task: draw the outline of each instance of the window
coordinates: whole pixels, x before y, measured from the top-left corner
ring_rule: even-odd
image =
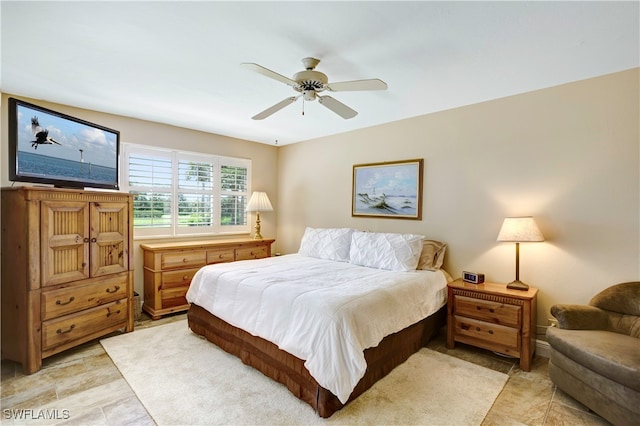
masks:
[[[123,176],[121,180],[123,189],[134,195],[134,225],[136,236],[172,236],[198,234],[241,233],[250,231],[245,210],[249,193],[251,160],[169,150],[133,144],[123,144]]]

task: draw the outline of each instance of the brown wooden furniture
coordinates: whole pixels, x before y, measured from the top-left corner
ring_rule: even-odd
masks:
[[[185,297],[194,274],[202,267],[209,264],[264,258],[271,256],[271,244],[276,240],[272,239],[255,240],[251,239],[237,239],[233,240],[206,240],[171,243],[141,244],[144,254],[144,300],[143,309],[155,320],[166,314],[188,310],[189,306]]]
[[[114,192],[97,192],[30,187],[2,188],[2,249],[1,253],[2,265],[2,358],[20,362],[28,375],[40,369],[44,358],[121,328],[128,332],[134,328],[133,299],[132,218],[132,198],[129,194]]]
[[[526,371],[530,371],[535,348],[535,338],[537,289],[533,288],[523,291],[506,289],[506,285],[493,283],[472,284],[457,280],[448,284],[447,333],[447,347],[453,349],[455,342],[465,343],[507,355],[520,358],[520,367]]]

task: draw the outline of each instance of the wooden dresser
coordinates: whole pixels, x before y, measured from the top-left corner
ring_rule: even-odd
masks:
[[[44,358],[119,329],[132,332],[134,326],[133,301],[132,216],[132,197],[125,193],[88,191],[30,187],[2,188],[1,210],[2,232],[1,252],[2,340],[2,358],[20,362],[28,375],[40,369]]]
[[[536,303],[538,290],[534,288],[524,291],[507,289],[505,284],[489,283],[475,284],[467,283],[461,280],[456,280],[448,284],[447,348],[453,348],[456,342],[465,343],[514,357],[520,358],[520,368],[530,372],[533,355],[535,351]]]
[[[154,320],[159,318],[163,315],[187,310],[189,306],[186,299],[186,294],[194,274],[202,267],[209,264],[264,258],[271,256],[271,244],[276,240],[270,239],[257,240],[249,239],[237,239],[233,240],[205,240],[174,243],[140,244],[144,254],[144,301],[143,308]]]

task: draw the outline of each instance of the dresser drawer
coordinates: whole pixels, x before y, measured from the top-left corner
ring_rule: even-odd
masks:
[[[206,252],[202,250],[200,251],[190,251],[166,253],[162,254],[161,259],[161,270],[195,267],[200,267],[206,265]]]
[[[127,297],[127,283],[128,279],[127,274],[113,277],[104,278],[88,284],[72,286],[49,291],[45,291],[41,292],[42,319],[47,320],[100,305],[109,302],[122,299]]]
[[[521,306],[515,305],[511,305],[498,302],[473,298],[464,296],[456,295],[455,297],[454,314],[470,317],[493,323],[509,326],[520,327],[521,321]]]
[[[454,329],[457,336],[465,336],[475,340],[475,344],[486,348],[515,356],[519,354],[519,349],[520,334],[518,329],[476,320],[470,318],[454,316]],[[478,340],[484,342],[484,344],[478,344]]]
[[[186,294],[190,286],[186,285],[186,286],[177,287],[165,289],[161,291],[161,305],[162,309],[174,308],[180,306],[187,306],[188,308],[188,303],[186,299]]]
[[[231,262],[235,260],[235,253],[233,249],[217,249],[215,250],[207,250],[206,255],[206,263],[209,264],[222,263],[227,262]]]
[[[160,289],[165,290],[170,288],[181,287],[188,287],[193,277],[200,268],[192,268],[190,269],[184,269],[162,273],[162,283]]]
[[[78,339],[90,334],[120,323],[124,324],[127,320],[128,308],[127,299],[123,299],[118,301],[113,302],[48,321],[42,322],[42,346],[44,350]]]
[[[268,255],[267,247],[263,246],[256,246],[258,247],[240,248],[236,249],[236,253],[235,260],[244,260],[266,258]]]

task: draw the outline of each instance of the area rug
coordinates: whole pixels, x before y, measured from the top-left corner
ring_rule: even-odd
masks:
[[[507,375],[424,348],[415,354],[367,391],[328,419],[319,418],[312,408],[295,397],[283,386],[268,378],[189,330],[185,319],[173,323],[144,329],[102,340],[102,345],[157,425],[205,425],[209,424],[240,425],[306,425],[361,424],[479,425],[506,383]]]

